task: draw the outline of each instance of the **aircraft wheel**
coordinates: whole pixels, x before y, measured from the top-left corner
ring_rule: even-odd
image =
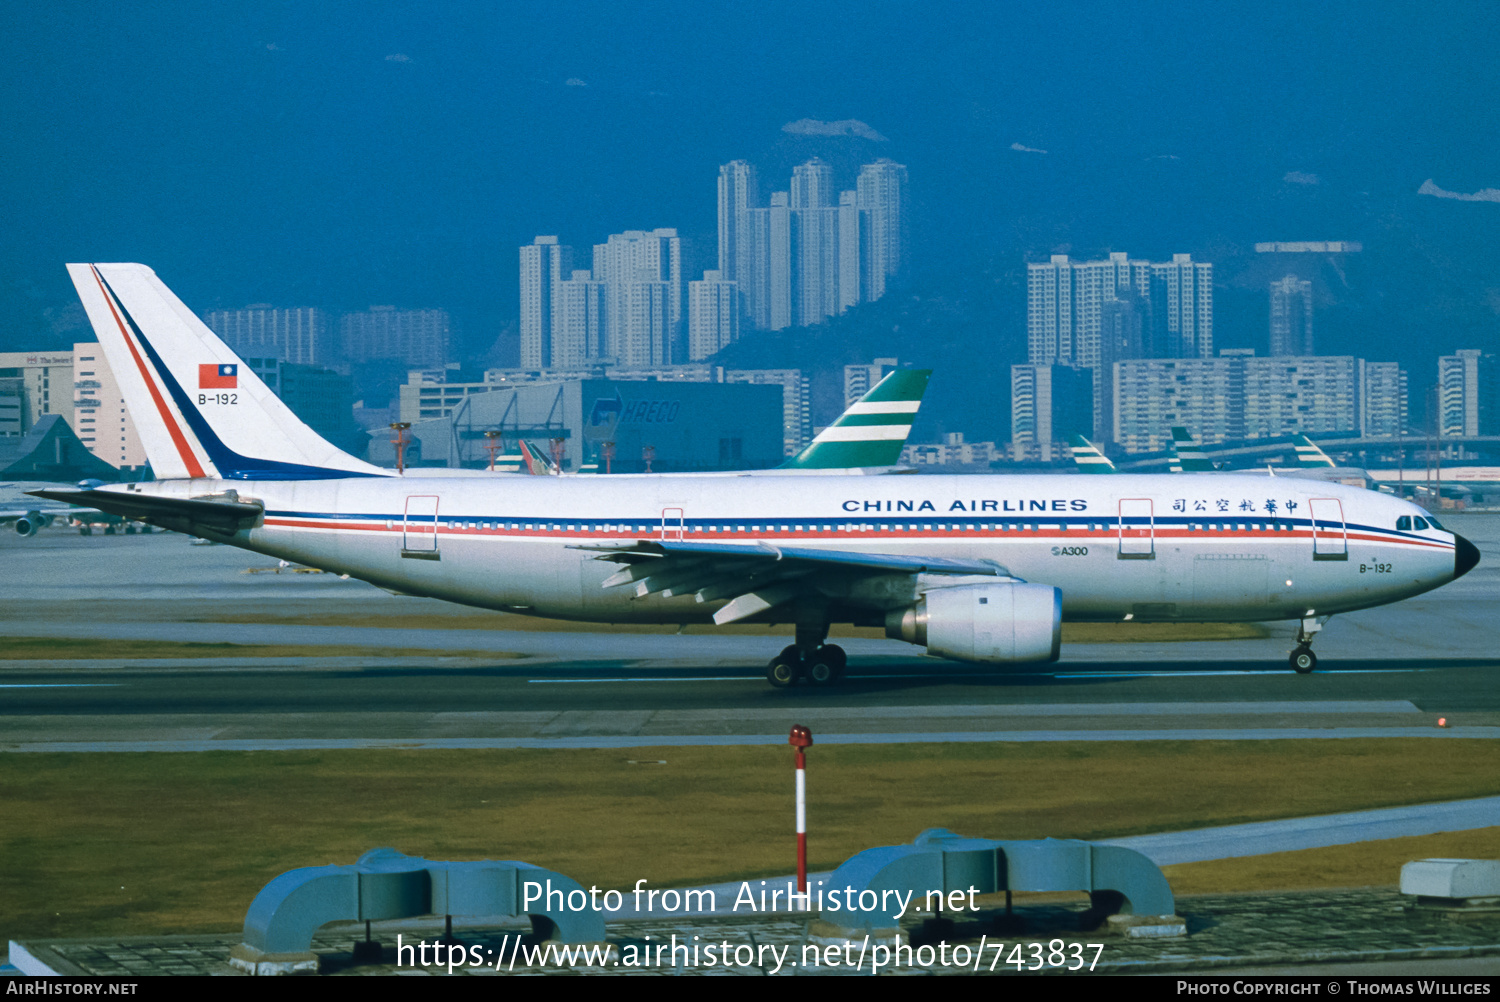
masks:
[[[1303,645],[1296,648],[1289,657],[1289,664],[1297,673],[1306,674],[1313,672],[1316,667],[1317,659],[1310,647]]]
[[[786,688],[796,683],[799,673],[797,664],[788,662],[784,657],[779,656],[770,662],[766,676],[769,683],[775,688]]]
[[[834,664],[824,657],[821,652],[808,663],[806,670],[806,676],[809,683],[815,686],[824,686],[829,685],[837,681],[838,675]]]
[[[124,533],[128,535],[131,534],[135,534],[135,527],[132,525],[126,525],[124,528]]]
[[[107,525],[104,530],[104,535],[115,535],[115,527],[112,525]]]
[[[818,657],[828,662],[833,670],[833,679],[837,680],[843,676],[847,663],[847,654],[842,648],[836,645],[825,645],[819,648]]]
[[[92,528],[88,526],[81,526],[78,533],[82,536],[92,536]]]

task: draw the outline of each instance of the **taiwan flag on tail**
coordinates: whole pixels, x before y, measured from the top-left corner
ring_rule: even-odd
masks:
[[[237,389],[237,364],[199,364],[199,389]]]

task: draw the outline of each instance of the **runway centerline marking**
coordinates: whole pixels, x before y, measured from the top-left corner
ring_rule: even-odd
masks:
[[[73,683],[69,684],[59,683],[41,683],[37,684],[0,684],[0,689],[23,689],[46,688],[73,688],[96,687],[122,687],[125,683]]]
[[[528,679],[529,684],[567,684],[633,682],[694,682],[717,681],[758,681],[758,678],[750,676],[726,676],[718,677],[684,678],[660,677],[595,678],[585,679]]]
[[[1068,672],[1052,673],[1041,677],[1063,678],[1121,678],[1239,676],[1270,676],[1289,673],[1284,669],[1267,669],[1263,670],[1238,670],[1170,671]],[[1402,668],[1398,669],[1366,669],[1330,670],[1319,674],[1332,675],[1410,673],[1424,672],[1429,669]]]

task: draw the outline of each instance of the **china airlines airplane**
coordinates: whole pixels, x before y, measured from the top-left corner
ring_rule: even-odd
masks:
[[[139,264],[77,264],[68,266],[160,480],[43,494],[359,578],[389,589],[492,609],[595,623],[791,623],[796,642],[772,659],[766,675],[773,685],[835,683],[845,668],[845,652],[825,642],[832,622],[877,627],[946,659],[985,663],[1049,662],[1059,657],[1061,622],[1069,621],[1298,621],[1299,639],[1290,664],[1301,673],[1315,668],[1310,642],[1329,616],[1399,600],[1441,586],[1476,566],[1479,551],[1409,502],[1341,485],[1259,476],[945,476],[855,477],[818,475],[424,478],[420,469],[397,475],[340,452],[301,423],[149,269]],[[845,439],[876,442],[906,432],[911,403],[868,401]]]

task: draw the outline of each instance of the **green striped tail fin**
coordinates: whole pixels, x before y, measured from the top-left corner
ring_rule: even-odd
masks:
[[[783,470],[833,470],[896,466],[909,435],[931,375],[931,370],[906,369],[892,371],[799,453],[777,468]]]
[[[1184,428],[1174,426],[1171,430],[1173,438],[1173,453],[1176,460],[1171,467],[1172,472],[1212,472],[1215,468],[1203,451],[1201,444]]]
[[[1092,443],[1081,434],[1073,434],[1069,440],[1073,458],[1079,472],[1085,474],[1112,474],[1116,472],[1115,465]]]
[[[1305,435],[1299,433],[1293,437],[1299,468],[1328,468],[1336,465],[1322,450]]]

